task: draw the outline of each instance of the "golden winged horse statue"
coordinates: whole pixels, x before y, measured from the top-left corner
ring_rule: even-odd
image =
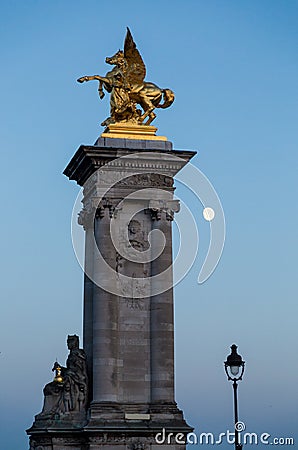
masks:
[[[169,89],[161,89],[155,83],[145,81],[146,71],[146,67],[133,39],[132,35],[128,27],[124,45],[124,51],[120,50],[111,57],[106,58],[106,63],[115,67],[103,77],[98,75],[81,77],[77,81],[81,83],[92,80],[99,80],[99,95],[101,99],[105,96],[103,88],[110,94],[110,116],[101,125],[106,126],[116,123],[126,123],[150,125],[157,115],[153,112],[155,108],[168,108],[173,102],[175,97],[173,91]],[[137,107],[138,104],[142,110]]]

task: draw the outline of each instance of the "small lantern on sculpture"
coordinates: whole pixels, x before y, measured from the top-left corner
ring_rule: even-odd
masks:
[[[63,378],[61,372],[62,370],[60,366],[58,364],[55,368],[56,373],[55,376],[54,381],[60,383],[64,382],[63,381]]]

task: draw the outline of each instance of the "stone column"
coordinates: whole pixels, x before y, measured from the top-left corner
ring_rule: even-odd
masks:
[[[91,207],[88,213],[86,208],[81,211],[78,220],[79,224],[83,226],[85,231],[85,245],[84,292],[83,315],[83,348],[85,349],[87,360],[87,366],[89,382],[89,396],[92,400],[93,392],[92,393],[93,379],[93,293],[94,285],[92,280],[93,272],[94,244],[93,246],[94,236],[94,217],[95,211]]]
[[[168,212],[167,201],[162,202],[164,207],[160,205],[154,205],[154,201],[149,204],[153,223],[152,229],[161,231],[165,238],[165,246],[162,254],[151,263],[152,277],[152,289],[153,295],[151,299],[151,403],[174,403],[174,326],[172,277],[173,279],[172,266],[172,225],[171,221],[173,216]],[[155,251],[154,246],[160,247],[159,239],[153,237],[153,251]],[[155,281],[153,277],[163,273],[159,280]],[[161,292],[154,296],[156,289]]]
[[[104,290],[96,284],[93,288],[93,403],[104,402],[118,402],[117,387],[118,344],[118,300],[116,296]],[[106,262],[112,267],[115,265],[116,258],[116,254],[112,244],[110,233],[110,224],[111,216],[109,206],[99,206],[96,216],[94,230],[96,243],[100,253]],[[102,280],[106,276],[104,268],[95,250],[94,259],[94,280]]]

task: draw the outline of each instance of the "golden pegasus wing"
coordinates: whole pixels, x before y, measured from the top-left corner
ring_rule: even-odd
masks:
[[[126,60],[127,65],[126,72],[126,81],[132,85],[139,85],[143,83],[146,73],[146,68],[142,58],[136,46],[129,28],[127,26],[127,33],[125,38],[124,47],[124,56]]]

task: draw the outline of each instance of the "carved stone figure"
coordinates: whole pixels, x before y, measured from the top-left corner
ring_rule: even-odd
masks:
[[[128,227],[128,231],[129,241],[132,247],[141,251],[143,251],[149,248],[149,242],[144,239],[144,236],[142,231],[140,222],[134,219],[132,219],[129,223]]]
[[[116,255],[116,271],[119,275],[118,282],[120,291],[128,307],[135,309],[143,309],[143,302],[142,298],[148,297],[150,290],[150,281],[148,280],[149,274],[149,267],[147,263],[143,261],[141,253],[149,248],[149,243],[145,236],[147,235],[140,222],[136,219],[132,219],[127,226],[129,244],[127,244],[127,249],[128,259],[122,256],[118,252]],[[129,255],[130,249],[136,250],[139,252],[140,260],[139,262],[134,262],[129,259]],[[120,275],[122,274],[129,278],[127,280],[123,280]]]
[[[85,411],[88,395],[88,383],[86,365],[86,356],[84,350],[79,348],[79,337],[76,335],[69,335],[67,341],[67,345],[70,352],[66,362],[66,367],[61,366],[58,362],[55,362],[52,370],[57,372],[54,381],[47,384],[44,388],[44,403],[42,411],[39,417],[46,416],[54,416],[58,414],[64,414],[81,411]]]
[[[169,89],[161,89],[156,84],[144,81],[146,73],[146,67],[133,39],[128,27],[124,45],[124,52],[120,50],[111,57],[106,57],[106,63],[116,66],[103,77],[98,75],[81,77],[77,81],[81,83],[92,80],[99,80],[99,95],[101,99],[104,97],[103,86],[107,92],[111,94],[110,101],[110,117],[105,120],[101,125],[106,126],[115,123],[124,122],[128,123],[149,125],[157,115],[153,112],[155,108],[167,108],[174,102],[174,92]],[[138,109],[137,105],[141,106],[142,110]],[[147,117],[146,124],[144,122]]]

